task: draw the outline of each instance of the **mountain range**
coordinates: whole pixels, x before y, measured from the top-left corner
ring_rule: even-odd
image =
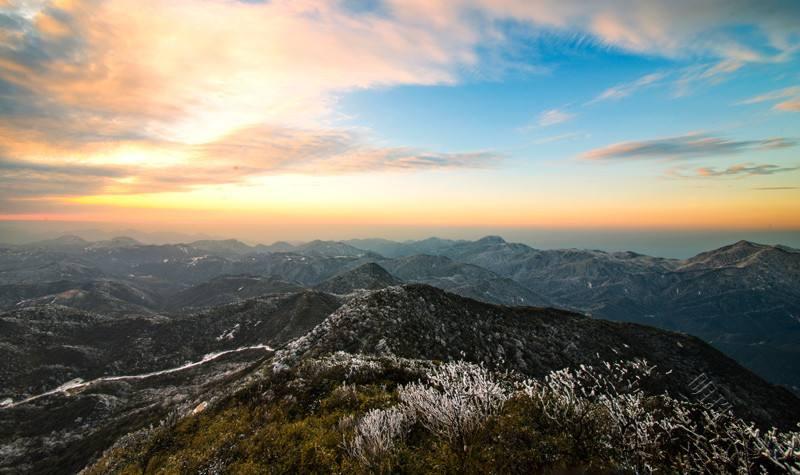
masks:
[[[742,241],[683,260],[653,257],[635,253],[572,249],[540,250],[491,235],[473,242],[431,238],[419,241],[398,242],[376,239],[364,239],[341,242],[315,241],[303,244],[280,243],[251,246],[236,240],[198,241],[186,244],[144,245],[125,236],[92,243],[70,235],[51,240],[0,249],[0,306],[7,309],[50,303],[109,314],[151,313],[222,304],[279,291],[316,288],[341,295],[357,289],[374,289],[398,283],[424,283],[487,303],[559,307],[605,319],[635,322],[698,336],[772,382],[800,387],[800,368],[794,363],[800,355],[800,251],[783,246],[772,246]]]
[[[638,324],[608,321],[554,308],[495,305],[460,296],[423,284],[399,284],[377,264],[366,264],[327,280],[335,294],[298,288],[271,279],[250,277],[221,277],[213,280],[224,292],[199,292],[195,295],[225,300],[233,288],[275,291],[261,296],[243,298],[231,303],[136,314],[92,312],[52,303],[22,307],[0,314],[0,454],[0,473],[60,473],[76,471],[99,457],[115,439],[119,441],[105,457],[130,447],[129,439],[153,434],[153,425],[172,431],[180,420],[215,406],[226,407],[244,399],[254,404],[285,368],[301,368],[336,354],[355,359],[350,362],[368,373],[375,363],[358,363],[358,355],[413,361],[467,361],[531,377],[543,377],[553,371],[613,361],[648,361],[661,371],[647,388],[647,394],[670,394],[687,401],[703,400],[692,384],[700,377],[714,388],[714,394],[738,416],[764,427],[792,428],[800,418],[800,400],[787,389],[771,385],[698,338]],[[352,288],[351,284],[379,289]],[[390,378],[402,377],[397,369]],[[208,437],[199,431],[192,437]],[[200,431],[199,425],[187,430]]]
[[[661,372],[646,388],[651,397],[666,394],[693,404],[705,404],[709,393],[737,417],[761,427],[793,428],[800,419],[800,370],[795,363],[800,349],[800,251],[742,241],[683,260],[658,258],[635,253],[572,249],[540,250],[491,235],[476,241],[454,241],[434,238],[411,242],[364,240],[251,246],[235,240],[148,245],[123,237],[93,242],[66,235],[58,239],[0,249],[0,461],[0,473],[60,473],[76,471],[95,460],[115,441],[114,454],[126,454],[127,437],[152,433],[153,423],[169,431],[180,421],[210,407],[226,407],[244,397],[250,405],[262,400],[264,387],[282,388],[281,371],[316,365],[335,356],[358,366],[361,357],[388,359],[401,366],[383,377],[401,384],[410,368],[457,360],[532,378],[544,378],[563,368],[581,368],[616,361],[647,361]]]

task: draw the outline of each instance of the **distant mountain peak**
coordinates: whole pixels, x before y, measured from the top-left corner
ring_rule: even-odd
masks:
[[[217,252],[235,254],[245,254],[252,251],[252,248],[246,244],[236,239],[226,239],[224,240],[200,240],[190,243],[189,246],[193,248],[208,252]]]
[[[262,244],[258,244],[255,248],[260,252],[289,252],[295,249],[297,246],[288,242],[284,241],[277,241],[273,243],[268,245]]]
[[[489,244],[507,244],[507,241],[501,237],[496,235],[489,235],[482,238],[477,241],[478,243]]]
[[[60,249],[66,249],[83,248],[91,243],[76,235],[66,234],[53,239],[44,240],[32,243],[27,246],[37,248]]]
[[[687,260],[682,269],[712,268],[731,267],[741,267],[750,265],[756,262],[763,262],[764,258],[770,258],[774,253],[784,251],[779,247],[752,242],[745,240],[741,240],[732,244],[721,247],[717,249],[701,253]]]
[[[294,251],[301,254],[322,256],[323,257],[332,257],[336,258],[349,257],[363,257],[371,254],[375,257],[381,257],[377,254],[373,253],[352,246],[340,241],[331,241],[315,240],[296,247]]]
[[[714,253],[716,254],[728,252],[751,252],[763,249],[769,249],[774,247],[769,245],[757,243],[751,241],[745,240],[741,240],[729,245],[721,247],[715,250],[710,251],[707,253]]]
[[[380,289],[400,284],[402,282],[396,278],[385,269],[376,263],[370,262],[332,277],[318,286],[317,289],[321,291],[337,294],[346,294],[358,290],[373,290]]]
[[[90,248],[98,249],[99,248],[118,248],[140,246],[141,244],[140,242],[132,238],[125,236],[118,236],[107,240],[100,241],[94,242],[89,245]]]
[[[367,273],[370,275],[385,277],[392,277],[388,271],[378,264],[373,262],[369,262],[358,267],[350,272],[358,272]]]
[[[51,240],[50,242],[71,243],[86,243],[89,242],[80,237],[76,235],[69,234],[65,234]]]
[[[139,243],[140,242],[135,239],[128,236],[115,236],[108,241],[113,242],[123,242],[139,244]]]
[[[213,244],[222,245],[243,246],[247,246],[246,244],[236,239],[230,238],[232,239],[212,240],[198,240],[190,243],[191,246],[195,246]]]

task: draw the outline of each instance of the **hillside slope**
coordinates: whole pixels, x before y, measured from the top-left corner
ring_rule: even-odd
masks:
[[[316,357],[335,352],[389,354],[416,359],[453,360],[460,359],[515,370],[527,375],[539,377],[558,369],[621,359],[645,358],[669,375],[662,382],[662,389],[674,394],[689,394],[689,382],[703,373],[714,382],[726,399],[742,417],[769,425],[791,426],[800,419],[800,401],[787,390],[769,384],[697,338],[640,325],[594,319],[555,309],[495,306],[454,295],[426,285],[406,285],[385,289],[351,299],[307,335],[293,342],[276,356],[278,364],[290,365],[306,357]]]

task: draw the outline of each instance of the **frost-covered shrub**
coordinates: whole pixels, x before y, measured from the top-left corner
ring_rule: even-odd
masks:
[[[752,424],[739,419],[729,412],[723,413],[710,410],[695,411],[683,404],[678,404],[670,418],[663,420],[676,436],[684,435],[686,450],[681,454],[680,461],[687,468],[687,472],[701,472],[700,468],[710,473],[783,473],[800,474],[800,432],[779,432],[775,428],[763,432]]]
[[[654,368],[650,366],[643,359],[623,362],[606,363],[600,368],[582,365],[575,369],[564,369],[552,372],[541,380],[525,380],[518,385],[524,395],[538,401],[545,416],[558,423],[564,423],[587,416],[589,412],[598,410],[598,401],[601,405],[614,404],[611,399],[622,398],[632,407],[640,403],[635,397],[642,394],[640,387],[641,380],[650,375]]]
[[[329,398],[335,401],[338,401],[342,403],[347,403],[354,404],[358,399],[358,390],[356,385],[344,383],[336,388],[330,394]]]
[[[484,367],[464,362],[455,362],[442,365],[432,370],[428,377],[428,383],[413,383],[400,388],[399,395],[402,405],[408,409],[426,429],[454,444],[459,444],[465,451],[472,437],[485,423],[488,418],[499,413],[509,396],[509,390],[488,370]]]
[[[627,468],[638,469],[646,465],[646,461],[639,460],[638,455],[649,452],[641,449],[645,444],[648,448],[656,441],[649,432],[645,435],[639,426],[648,427],[655,422],[655,417],[645,406],[645,397],[640,388],[641,380],[650,375],[654,368],[642,360],[607,363],[598,368],[582,365],[577,368],[554,371],[541,380],[525,380],[519,383],[517,397],[526,397],[534,401],[547,424],[569,434],[578,452],[586,457],[620,448],[615,457]]]
[[[392,457],[398,445],[408,432],[412,419],[402,408],[394,407],[387,409],[372,409],[355,424],[353,438],[344,442],[347,453],[366,467],[378,471],[390,465]]]
[[[306,363],[307,367],[306,369],[308,374],[313,376],[332,375],[336,374],[346,381],[356,380],[360,378],[368,379],[380,373],[383,369],[381,362],[374,358],[362,355],[356,355],[342,352],[338,352],[319,359],[311,360]]]
[[[344,352],[337,352],[321,358],[306,360],[300,365],[299,370],[304,377],[311,378],[325,378],[356,383],[363,381],[369,381],[385,373],[402,373],[410,379],[417,379],[425,375],[432,364],[426,361],[401,358],[391,355],[384,355],[380,356],[359,354],[352,354]]]
[[[522,379],[511,374],[494,372],[472,363],[454,362],[431,367],[420,381],[397,387],[398,404],[392,409],[373,410],[359,420],[341,419],[342,432],[354,434],[345,444],[348,454],[371,471],[391,471],[402,457],[394,457],[400,450],[424,450],[426,440],[442,442],[430,456],[446,465],[453,463],[444,453],[454,456],[459,470],[474,467],[493,468],[498,462],[515,459],[533,471],[562,466],[639,473],[800,473],[800,434],[796,432],[761,431],[727,411],[703,404],[645,392],[642,388],[656,370],[643,359],[555,371],[541,379]],[[415,434],[404,444],[400,443],[412,429]]]
[[[721,411],[711,406],[674,399],[667,395],[648,396],[640,388],[642,381],[656,369],[642,360],[625,362],[606,363],[601,367],[582,366],[553,372],[542,380],[526,380],[520,384],[520,392],[539,403],[545,417],[574,437],[582,431],[587,421],[603,421],[604,429],[592,443],[604,450],[622,468],[639,473],[651,473],[664,466],[685,473],[800,473],[800,433],[780,433],[774,429],[763,432],[727,411]]]

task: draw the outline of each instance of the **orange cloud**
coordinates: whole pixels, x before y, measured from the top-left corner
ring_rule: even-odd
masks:
[[[501,156],[490,152],[444,153],[398,147],[381,147],[370,144],[369,140],[351,131],[336,129],[300,129],[261,126],[238,130],[215,141],[196,145],[145,140],[100,140],[88,143],[57,140],[52,143],[37,132],[15,134],[15,129],[0,129],[0,137],[5,140],[0,148],[6,155],[32,157],[26,160],[0,159],[0,183],[6,186],[0,196],[70,196],[92,194],[109,194],[158,193],[193,189],[199,186],[244,183],[263,176],[279,174],[330,175],[376,172],[492,167],[499,163]]]
[[[34,16],[30,34],[40,39],[29,44],[7,38],[14,54],[2,55],[0,77],[29,93],[29,98],[50,110],[81,117],[100,117],[125,127],[129,132],[192,143],[207,142],[247,125],[272,122],[308,126],[329,111],[333,93],[350,89],[393,84],[433,84],[453,81],[452,67],[476,61],[471,47],[478,38],[456,37],[412,23],[402,23],[375,16],[352,17],[329,2],[300,2],[278,1],[256,4],[207,0],[164,2],[149,0],[76,1],[46,8]]]
[[[775,109],[783,111],[800,112],[800,97],[797,98],[780,102],[774,106]]]
[[[704,177],[746,176],[767,175],[771,175],[795,171],[800,167],[784,167],[772,164],[763,164],[759,165],[749,164],[737,164],[724,169],[719,169],[707,167],[697,168],[697,176]]]
[[[800,111],[800,86],[794,86],[773,91],[750,98],[741,102],[740,104],[752,104],[766,102],[772,102],[779,101],[772,108],[776,110],[794,112]]]

